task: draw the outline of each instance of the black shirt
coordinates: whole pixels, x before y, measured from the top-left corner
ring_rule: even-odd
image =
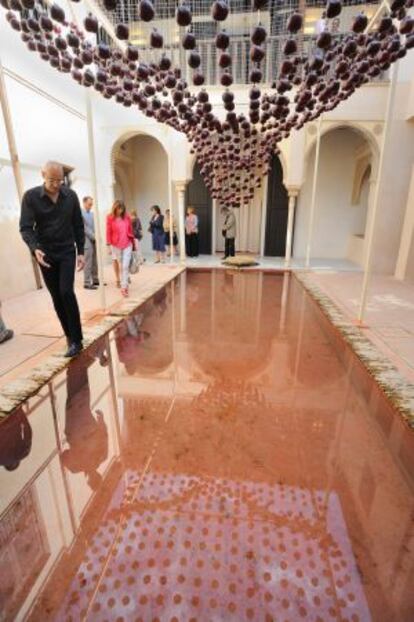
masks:
[[[75,242],[78,254],[83,255],[85,238],[84,225],[78,197],[74,191],[64,185],[60,189],[57,201],[55,204],[45,191],[44,186],[40,186],[28,190],[24,195],[22,202],[20,222],[20,233],[32,252],[38,249],[57,254],[73,249]]]

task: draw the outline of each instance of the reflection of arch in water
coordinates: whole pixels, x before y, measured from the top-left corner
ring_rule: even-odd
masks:
[[[277,292],[272,300],[268,300],[270,306],[266,309],[262,304],[261,275],[255,272],[230,272],[226,270],[209,273],[188,274],[187,279],[187,335],[191,356],[208,377],[225,376],[229,374],[246,379],[266,368],[271,352],[271,339],[267,338],[269,332],[264,313],[278,312]]]
[[[173,363],[172,322],[172,311],[171,300],[169,295],[170,287],[158,291],[139,312],[127,318],[124,322],[116,331],[116,341],[119,359],[125,366],[126,372],[130,375],[134,374],[148,376],[166,371]]]

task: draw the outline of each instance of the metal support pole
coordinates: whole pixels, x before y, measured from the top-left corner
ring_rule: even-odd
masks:
[[[316,202],[316,194],[318,174],[319,166],[320,144],[321,135],[322,115],[320,115],[318,123],[317,136],[315,156],[313,180],[312,195],[308,231],[308,236],[307,241],[306,254],[305,267],[309,269],[310,263],[310,257],[311,251],[312,237],[314,222]]]
[[[95,235],[97,247],[98,270],[99,278],[99,288],[101,307],[105,312],[106,308],[106,299],[104,285],[104,273],[102,249],[101,227],[98,200],[98,192],[96,172],[95,147],[94,142],[93,116],[92,111],[91,96],[88,90],[86,96],[87,122],[88,140],[88,144],[90,167],[90,172],[92,184],[92,192],[94,201],[95,229]]]
[[[292,251],[293,229],[296,198],[298,193],[297,190],[289,190],[288,219],[286,236],[285,257],[285,266],[286,268],[290,266]]]
[[[394,103],[398,72],[398,60],[393,67],[392,75],[388,93],[382,141],[377,176],[377,181],[376,185],[371,216],[369,220],[369,230],[368,230],[364,272],[358,317],[358,323],[362,325],[365,313],[367,298],[367,294],[371,272],[373,252],[373,246],[376,221],[383,178],[385,155],[386,148],[389,135],[389,129]]]
[[[11,113],[8,100],[4,76],[3,66],[0,57],[0,101],[7,137],[8,145],[15,184],[19,201],[21,204],[24,193],[24,185],[21,170],[13,128]],[[41,289],[42,285],[39,268],[37,263],[32,254],[30,253],[35,281],[37,289]]]
[[[214,258],[216,251],[216,241],[217,235],[216,237],[217,221],[217,200],[213,198],[212,205],[212,255]]]
[[[172,165],[171,148],[170,144],[170,152],[168,155],[168,193],[169,211],[170,209],[169,217],[170,239],[170,260],[172,263],[174,259],[173,230],[173,212],[172,189]]]

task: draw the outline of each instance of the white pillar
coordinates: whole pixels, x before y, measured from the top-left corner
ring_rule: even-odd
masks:
[[[405,278],[410,251],[410,249],[414,239],[414,165],[413,165],[409,190],[401,236],[399,251],[395,273],[395,277],[401,281]]]
[[[98,268],[99,280],[99,288],[101,308],[106,311],[106,300],[104,282],[104,273],[102,236],[98,199],[98,192],[96,170],[95,148],[94,139],[93,118],[91,98],[91,93],[87,90],[86,95],[87,124],[88,138],[88,145],[90,166],[90,170],[92,185],[92,191],[94,202],[95,234],[97,249]]]
[[[314,222],[315,211],[316,203],[316,194],[318,174],[319,165],[320,143],[321,136],[322,114],[319,118],[318,124],[314,167],[312,195],[309,219],[308,232],[306,252],[305,267],[309,268],[310,264],[310,260],[312,239]]]
[[[13,171],[15,184],[19,201],[21,204],[24,193],[24,186],[23,181],[14,133],[10,109],[7,94],[2,63],[0,57],[0,101],[6,132],[11,163]],[[31,259],[36,286],[38,289],[42,289],[42,283],[40,277],[40,272],[36,261],[31,254]]]
[[[285,268],[290,266],[292,251],[293,230],[294,222],[294,215],[295,211],[296,199],[298,195],[298,188],[288,188],[288,195],[289,199],[288,210],[288,219],[286,236],[285,259]]]
[[[358,322],[362,325],[364,317],[367,299],[367,294],[371,272],[374,236],[381,188],[383,182],[384,160],[385,153],[389,136],[389,129],[394,103],[398,72],[398,60],[393,67],[391,81],[389,88],[383,133],[383,137],[379,161],[377,176],[377,181],[374,198],[373,205],[368,231],[365,260],[365,265],[358,317]]]
[[[168,155],[168,193],[169,215],[170,242],[170,261],[173,262],[174,258],[173,233],[173,211],[172,188],[172,157],[171,152]]]
[[[261,206],[261,222],[260,245],[260,257],[264,257],[265,245],[266,228],[267,210],[267,201],[268,179],[268,175],[265,175],[263,182],[263,186]]]
[[[180,259],[181,262],[185,262],[186,258],[185,241],[185,199],[186,181],[176,182],[176,188],[178,196],[178,221],[179,237]]]

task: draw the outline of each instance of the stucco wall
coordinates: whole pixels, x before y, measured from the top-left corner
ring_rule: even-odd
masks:
[[[364,139],[354,132],[348,129],[337,129],[323,136],[321,140],[320,151],[320,160],[317,187],[317,195],[311,256],[319,258],[346,258],[349,236],[359,231],[363,207],[352,205],[351,201],[355,162],[355,153],[364,143]],[[314,167],[315,147],[309,155],[305,172],[305,181],[302,187],[298,198],[294,239],[294,257],[305,257],[310,212]]]

